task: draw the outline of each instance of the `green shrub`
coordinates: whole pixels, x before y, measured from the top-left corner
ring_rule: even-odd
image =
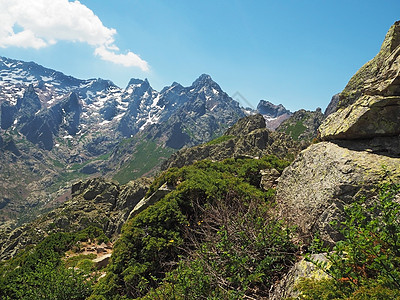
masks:
[[[90,240],[92,241],[96,241],[99,243],[108,242],[109,238],[105,235],[102,229],[98,227],[93,225],[89,225],[89,226],[79,232],[74,234],[74,240],[77,241],[86,241]]]
[[[201,161],[193,165],[179,169],[173,167],[155,180],[147,195],[151,195],[165,182],[177,188],[161,200],[144,210],[127,222],[123,228],[121,237],[114,246],[114,251],[109,271],[96,287],[92,298],[100,296],[110,299],[116,295],[120,297],[135,298],[139,297],[171,299],[196,299],[201,295],[217,299],[224,297],[237,297],[248,294],[264,295],[271,285],[293,261],[295,248],[290,241],[289,232],[275,219],[269,216],[270,204],[268,200],[274,195],[273,191],[264,192],[259,189],[260,170],[273,167],[281,171],[288,163],[271,156],[259,160],[251,159],[228,159],[222,162]],[[212,269],[221,274],[219,279],[210,273]],[[228,283],[221,288],[219,282],[222,277]],[[224,219],[216,218],[225,215]],[[213,261],[213,265],[208,264]]]
[[[65,266],[68,268],[72,267],[76,267],[79,262],[83,260],[87,259],[91,260],[96,258],[97,256],[96,254],[92,253],[88,254],[80,254],[75,256],[69,257],[69,258],[65,260]]]
[[[324,269],[333,279],[320,281],[308,279],[297,286],[304,296],[302,299],[389,299],[393,298],[400,299],[400,204],[394,201],[394,197],[400,192],[400,185],[391,184],[382,186],[379,198],[371,203],[364,199],[354,202],[345,208],[346,217],[344,221],[335,224],[344,237],[343,241],[338,242],[327,257],[331,265],[328,269],[322,264],[316,264]]]
[[[286,134],[287,134],[293,138],[293,140],[298,140],[300,135],[305,132],[306,129],[307,131],[307,127],[301,122],[303,121],[297,121],[296,124],[288,125],[286,129],[285,130]]]

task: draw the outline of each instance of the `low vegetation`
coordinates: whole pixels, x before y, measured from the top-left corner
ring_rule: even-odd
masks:
[[[206,145],[213,145],[220,144],[224,142],[232,139],[236,137],[232,135],[223,135],[223,136],[216,138],[206,143]]]
[[[121,168],[114,176],[113,179],[117,181],[121,184],[125,184],[131,180],[138,178],[145,175],[147,173],[153,171],[155,167],[160,164],[160,162],[168,157],[174,152],[173,149],[159,146],[156,142],[148,141],[144,141],[136,144],[135,154],[131,160],[123,166]]]
[[[267,295],[272,283],[280,277],[293,263],[295,259],[296,246],[292,243],[290,231],[278,220],[271,213],[273,190],[263,191],[259,188],[260,180],[260,169],[275,168],[281,171],[289,163],[270,156],[260,160],[248,159],[229,159],[222,162],[201,161],[193,165],[179,169],[173,168],[161,175],[150,188],[149,195],[166,182],[176,189],[154,205],[149,207],[128,221],[114,248],[112,263],[107,274],[96,287],[90,299],[120,299],[118,297],[156,299],[207,299],[241,298],[245,296],[260,297]]]
[[[298,140],[300,135],[307,129],[306,125],[305,127],[302,121],[298,121],[294,124],[289,124],[285,130],[286,134],[287,134],[293,138],[293,140]]]
[[[344,221],[335,224],[344,237],[343,241],[338,242],[333,249],[327,256],[329,264],[315,263],[329,275],[330,279],[319,280],[309,279],[302,280],[297,286],[302,295],[300,299],[400,299],[400,204],[394,200],[400,189],[399,185],[391,184],[382,186],[379,199],[372,204],[363,199],[351,204],[345,209],[346,217]]]
[[[82,241],[93,240],[99,240],[104,241],[106,238],[101,229],[94,227],[89,227],[84,230],[77,233],[58,233],[50,235],[35,247],[30,247],[9,261],[3,262],[0,266],[0,299],[73,299],[85,299],[91,294],[93,285],[97,276],[87,264],[88,257],[82,257],[81,261],[77,259],[64,261],[63,258],[66,251],[74,248],[76,244]]]

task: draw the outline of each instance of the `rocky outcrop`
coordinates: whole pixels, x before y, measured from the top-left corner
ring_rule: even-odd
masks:
[[[353,104],[345,108],[339,110],[335,113],[328,117],[327,121],[323,123],[319,129],[323,140],[344,139],[364,139],[382,136],[396,136],[400,134],[400,96],[393,96],[389,97],[364,95]]]
[[[26,122],[20,130],[26,137],[27,139],[41,148],[47,150],[51,150],[54,145],[54,140],[61,128],[65,130],[66,134],[74,136],[78,131],[80,116],[82,110],[77,93],[72,93],[62,101],[53,106],[48,110],[41,111],[33,116],[30,121]]]
[[[1,106],[0,111],[1,128],[6,129],[10,128],[14,124],[24,124],[32,119],[35,115],[41,108],[41,103],[39,98],[34,89],[33,85],[31,83],[24,92],[23,97],[17,99],[16,105],[12,105],[8,102],[3,102]]]
[[[172,167],[182,167],[203,159],[208,159],[216,161],[220,161],[227,158],[232,158],[245,156],[248,157],[259,157],[272,154],[282,158],[289,156],[294,156],[302,149],[306,146],[306,144],[293,141],[290,137],[283,133],[273,132],[265,128],[265,122],[262,116],[258,114],[243,118],[228,130],[223,137],[202,145],[181,150],[175,153],[162,165],[162,169],[166,169]]]
[[[260,100],[259,104],[257,106],[257,111],[262,115],[263,115],[274,118],[281,116],[279,115],[287,114],[291,115],[291,112],[285,108],[282,104],[276,105],[268,101],[264,100]]]
[[[370,200],[374,199],[378,185],[386,181],[400,182],[400,69],[400,22],[396,22],[390,29],[377,56],[365,65],[354,75],[340,95],[336,112],[329,115],[319,128],[321,139],[330,142],[320,142],[303,151],[298,157],[282,174],[277,189],[277,201],[281,215],[298,227],[301,239],[307,244],[314,232],[320,232],[322,240],[331,245],[342,238],[329,222],[341,218],[344,206],[365,195]],[[337,97],[330,103],[338,101]]]
[[[148,197],[142,199],[138,202],[130,213],[128,219],[131,218],[147,208],[148,207],[156,203],[176,188],[173,187],[165,183],[160,187],[152,194]]]
[[[273,169],[268,169],[262,170],[260,171],[261,177],[260,186],[263,190],[267,190],[273,188],[275,188],[278,182],[278,180],[281,174],[276,169],[272,168]]]
[[[282,122],[289,118],[292,114],[292,112],[291,112],[285,108],[282,104],[276,105],[268,101],[264,100],[260,100],[260,101],[257,107],[257,111],[264,117],[266,123],[266,127],[271,130],[275,130]]]
[[[301,152],[297,159],[282,173],[277,189],[277,200],[280,213],[287,220],[298,227],[301,239],[308,244],[313,233],[320,232],[321,239],[332,244],[342,238],[330,224],[332,220],[340,218],[345,204],[351,203],[354,199],[363,195],[373,195],[378,183],[390,180],[400,183],[400,158],[396,158],[363,151],[349,149],[345,144],[338,145],[331,142],[322,142],[312,146]]]
[[[258,114],[250,116],[241,119],[235,124],[226,131],[224,135],[227,136],[233,135],[234,136],[243,136],[248,134],[257,129],[262,129],[266,127],[265,121],[262,115]]]
[[[389,30],[382,45],[379,53],[370,61],[363,66],[351,79],[345,88],[339,96],[339,102],[337,111],[328,117],[319,129],[321,139],[325,140],[348,139],[362,139],[380,136],[395,136],[400,134],[400,21],[397,21]]]
[[[302,109],[295,112],[291,117],[284,121],[277,127],[276,131],[285,133],[292,137],[295,140],[299,140],[310,141],[317,137],[318,128],[321,124],[325,118],[320,108],[317,108],[316,111],[309,111]]]
[[[164,121],[149,125],[142,133],[147,139],[160,141],[163,145],[176,150],[201,144],[210,140],[214,137],[221,136],[228,128],[236,123],[241,118],[245,115],[238,102],[232,100],[209,75],[203,74],[189,87],[184,88],[176,84],[171,86],[170,89],[179,91],[179,101],[184,101],[182,104],[173,106],[174,110],[169,114],[161,114],[159,119]],[[159,98],[166,107],[171,100],[167,89],[164,93],[165,97]]]

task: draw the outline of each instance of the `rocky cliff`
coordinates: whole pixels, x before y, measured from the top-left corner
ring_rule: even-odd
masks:
[[[323,240],[331,244],[342,238],[328,223],[334,219],[340,219],[345,205],[364,195],[371,197],[376,193],[377,186],[384,182],[400,182],[400,146],[399,142],[400,124],[400,91],[399,87],[400,61],[400,23],[396,22],[390,29],[377,56],[361,68],[353,77],[340,95],[336,112],[331,113],[319,128],[320,136],[323,141],[307,148],[299,156],[283,173],[277,188],[277,199],[281,214],[288,220],[298,226],[302,240],[307,243],[315,232],[320,232]]]
[[[292,114],[292,112],[291,112],[285,108],[282,104],[276,105],[272,103],[269,101],[264,100],[260,100],[259,104],[257,106],[257,112],[264,116],[266,123],[266,127],[271,130],[275,130],[281,123],[289,118]]]
[[[372,138],[380,136],[396,136],[400,134],[400,129],[399,125],[400,119],[400,76],[399,72],[400,56],[400,22],[396,22],[389,30],[382,45],[379,53],[370,61],[363,66],[350,80],[346,87],[339,96],[339,102],[337,111],[329,116],[319,129],[320,135],[323,140],[351,139],[359,139]]]

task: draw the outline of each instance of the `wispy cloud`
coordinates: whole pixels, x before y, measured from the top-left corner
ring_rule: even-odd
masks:
[[[118,53],[119,50],[115,43],[114,37],[117,32],[115,29],[104,26],[99,18],[87,7],[78,1],[70,2],[67,0],[37,0],[28,2],[25,0],[0,0],[0,47],[5,48],[13,46],[18,47],[38,49],[52,45],[60,41],[70,41],[87,43],[95,48],[94,53],[102,59],[108,61],[128,67],[134,66],[139,68],[144,71],[149,71],[148,63],[133,52],[129,52],[122,54]]]

